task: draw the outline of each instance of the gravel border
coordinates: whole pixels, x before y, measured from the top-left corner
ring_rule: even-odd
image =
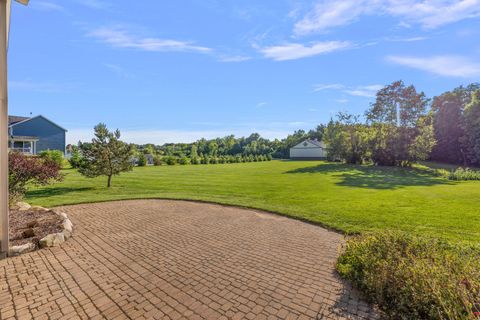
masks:
[[[66,213],[51,210],[52,211],[63,218],[62,224],[63,230],[62,232],[50,234],[39,240],[39,245],[40,249],[47,247],[54,247],[59,246],[71,237],[73,233],[73,225],[71,221],[68,217]],[[17,256],[29,252],[34,251],[35,246],[32,242],[21,245],[9,247],[8,257]],[[51,211],[49,209],[38,206],[31,207],[29,204],[22,202],[17,203],[18,210],[23,211],[33,209],[38,210]]]

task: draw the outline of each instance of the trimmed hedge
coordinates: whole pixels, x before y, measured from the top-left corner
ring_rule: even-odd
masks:
[[[441,240],[409,235],[402,233],[386,232],[354,237],[348,240],[341,255],[338,260],[337,269],[341,276],[351,281],[364,292],[371,302],[376,303],[389,319],[480,319],[480,248],[454,245]]]

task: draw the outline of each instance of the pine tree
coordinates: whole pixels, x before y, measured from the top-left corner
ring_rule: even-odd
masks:
[[[133,167],[132,158],[132,147],[120,140],[120,132],[118,129],[114,132],[110,132],[107,128],[105,124],[101,123],[94,127],[95,137],[91,143],[82,143],[79,145],[83,158],[79,171],[83,175],[91,178],[101,176],[108,176],[107,187],[111,188],[111,180],[114,175],[118,175],[122,172],[130,171]]]

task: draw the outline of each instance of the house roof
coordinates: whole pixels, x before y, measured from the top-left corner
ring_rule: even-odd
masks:
[[[12,141],[38,141],[39,139],[38,137],[32,136],[18,136],[14,135],[16,136],[11,136],[10,139]]]
[[[51,120],[42,115],[38,115],[34,117],[25,117],[13,116],[9,116],[9,121],[9,126],[14,126],[18,124],[32,120],[40,117],[44,119],[66,132],[69,131],[54,122]],[[13,120],[13,122],[10,121],[11,120]]]
[[[11,125],[30,119],[29,117],[15,116],[8,116],[8,124]]]
[[[302,149],[304,148],[306,143],[312,144],[313,145],[319,148],[324,148],[321,141],[307,139],[298,144],[291,148]]]
[[[309,139],[305,141],[309,141],[307,142],[311,143],[319,147],[323,148],[322,143],[321,145],[321,141],[316,140],[312,140]]]

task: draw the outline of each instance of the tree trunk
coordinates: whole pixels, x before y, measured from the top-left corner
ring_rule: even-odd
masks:
[[[110,188],[111,187],[111,183],[112,175],[110,175],[108,176],[108,180],[107,187]]]

